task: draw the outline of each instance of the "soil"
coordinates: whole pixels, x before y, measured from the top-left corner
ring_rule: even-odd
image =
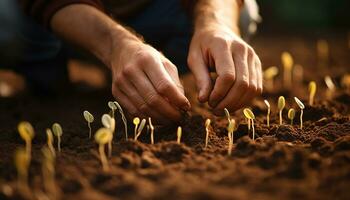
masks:
[[[129,140],[125,140],[122,122],[117,120],[117,131],[113,143],[113,152],[109,162],[111,168],[109,172],[103,172],[97,151],[97,145],[93,140],[88,138],[88,127],[82,115],[83,110],[88,110],[96,116],[92,127],[95,132],[101,125],[99,118],[104,113],[108,113],[107,101],[113,99],[108,89],[85,92],[74,88],[68,88],[60,94],[47,97],[34,96],[29,93],[10,98],[0,98],[0,199],[91,199],[107,200],[112,199],[350,199],[350,94],[340,87],[340,78],[350,69],[349,50],[343,34],[336,34],[328,37],[331,53],[329,67],[318,68],[315,50],[315,37],[286,37],[263,36],[255,38],[252,44],[260,56],[265,67],[272,65],[281,65],[279,56],[282,51],[288,50],[294,55],[296,62],[305,66],[305,80],[301,83],[295,83],[291,91],[279,87],[281,79],[276,80],[276,87],[274,91],[265,91],[262,96],[253,101],[251,106],[257,118],[255,122],[256,140],[252,140],[241,111],[232,114],[239,124],[234,134],[234,145],[231,157],[227,155],[228,140],[226,131],[227,121],[224,117],[214,117],[206,104],[198,104],[192,77],[186,75],[183,79],[187,95],[191,100],[193,108],[180,124],[183,129],[182,144],[176,144],[176,125],[155,128],[155,144],[151,146],[149,134],[145,131],[137,142],[131,139],[133,127],[129,127]],[[29,182],[30,192],[21,191],[17,186],[17,176],[13,161],[13,154],[16,148],[24,145],[16,129],[17,123],[22,120],[27,120],[32,123],[36,131],[29,174]],[[44,188],[41,172],[41,149],[46,139],[45,128],[51,127],[54,122],[59,122],[63,126],[62,152],[56,156],[56,190],[48,190]],[[316,80],[318,84],[315,106],[307,105],[304,111],[304,128],[299,128],[299,110],[292,97],[297,96],[306,103],[308,98],[307,85],[309,80]],[[287,102],[282,125],[278,125],[278,114],[276,108],[276,100],[280,94],[285,95]],[[323,78],[327,74],[333,77],[338,89],[330,98],[327,94]],[[204,122],[206,118],[212,119],[208,147],[204,149],[205,137]],[[271,127],[266,126],[266,108],[263,102],[264,97],[271,103]],[[297,111],[293,127],[286,116],[289,107],[294,107]]]

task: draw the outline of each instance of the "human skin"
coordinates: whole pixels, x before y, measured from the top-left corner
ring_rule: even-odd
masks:
[[[176,66],[170,62],[167,58],[127,29],[94,7],[83,4],[74,4],[65,7],[56,12],[52,18],[50,24],[53,31],[63,38],[76,44],[81,47],[90,51],[106,65],[111,69],[112,77],[112,93],[116,99],[132,117],[137,116],[142,118],[151,117],[155,122],[162,124],[181,120],[181,111],[189,111],[191,106],[184,94],[184,90],[179,78]],[[232,111],[238,108],[261,91],[261,69],[260,62],[252,48],[239,37],[237,25],[238,15],[238,6],[235,0],[228,1],[214,0],[204,0],[197,3],[195,9],[195,29],[189,51],[188,62],[190,68],[195,77],[199,90],[199,100],[203,102],[208,101],[214,109],[214,114],[220,114],[221,110],[226,107]],[[208,65],[215,66],[218,76],[215,85],[210,81]],[[228,9],[231,5],[233,9]]]

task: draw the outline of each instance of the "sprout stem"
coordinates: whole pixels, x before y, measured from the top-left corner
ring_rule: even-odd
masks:
[[[58,140],[58,151],[60,154],[61,150],[61,137],[59,135]]]
[[[89,140],[91,137],[91,127],[90,122],[88,122],[89,134]]]
[[[304,128],[303,127],[303,109],[301,109],[300,118],[300,129]]]
[[[270,111],[271,113],[270,108],[268,108],[267,115],[267,127],[270,127]]]
[[[182,132],[182,128],[179,126],[177,130],[177,143],[180,144],[181,142]]]
[[[253,142],[255,139],[255,132],[254,121],[255,120],[251,119],[251,122],[253,134]]]
[[[279,113],[279,117],[280,125],[284,124],[283,123],[282,118],[282,110],[280,110]]]
[[[108,170],[109,172],[109,166],[107,160],[107,159],[104,148],[104,144],[99,144],[99,149],[100,159],[103,167],[103,171],[107,172]]]

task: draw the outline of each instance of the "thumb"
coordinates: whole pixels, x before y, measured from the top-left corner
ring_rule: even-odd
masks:
[[[199,53],[193,53],[188,56],[188,65],[194,76],[198,90],[199,90],[198,99],[201,103],[208,101],[209,96],[212,89],[212,84],[208,68],[205,63],[201,52],[197,52]]]

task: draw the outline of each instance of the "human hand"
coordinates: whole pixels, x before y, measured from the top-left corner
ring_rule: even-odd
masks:
[[[199,91],[198,99],[201,103],[208,101],[210,106],[214,109],[214,114],[219,115],[223,114],[223,109],[226,108],[231,111],[234,111],[249,103],[255,96],[262,93],[262,78],[261,63],[259,58],[256,54],[254,50],[235,33],[230,29],[222,25],[212,25],[199,29],[195,30],[191,43],[188,58],[188,65],[195,78],[197,87]],[[213,84],[209,72],[208,66],[214,67],[218,76]]]
[[[190,104],[188,100],[185,96],[183,87],[179,79],[177,68],[166,58],[162,54],[152,47],[139,41],[128,41],[121,45],[122,49],[116,49],[115,59],[111,62],[111,67],[113,79],[112,88],[112,92],[117,101],[125,108],[132,117],[138,116],[142,118],[151,117],[153,121],[157,122],[162,124],[180,120],[181,116],[180,110],[190,110]]]

